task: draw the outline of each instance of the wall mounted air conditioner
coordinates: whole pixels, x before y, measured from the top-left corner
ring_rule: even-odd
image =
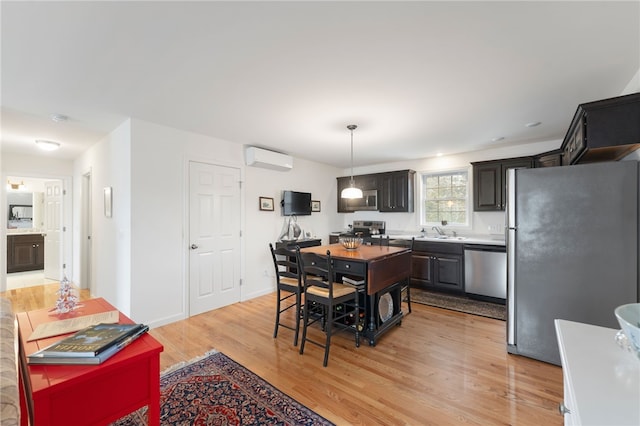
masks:
[[[293,167],[293,157],[288,155],[255,147],[246,147],[246,165],[256,167],[258,167],[281,171],[290,171]]]

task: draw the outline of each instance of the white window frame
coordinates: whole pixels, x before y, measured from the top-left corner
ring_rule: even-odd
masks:
[[[446,227],[462,230],[468,230],[472,228],[472,218],[473,214],[472,197],[472,170],[470,166],[464,167],[465,166],[448,169],[428,170],[419,172],[419,192],[418,196],[419,210],[419,222],[421,227],[428,231],[430,230],[432,226],[441,226],[441,222],[426,222],[425,219],[426,212],[425,211],[425,196],[424,177],[427,175],[441,175],[452,174],[466,171],[467,175],[466,208],[467,212],[466,216],[467,220],[465,224],[453,223],[449,223]]]

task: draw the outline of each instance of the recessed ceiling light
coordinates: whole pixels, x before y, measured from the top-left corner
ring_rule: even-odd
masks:
[[[438,157],[442,157],[443,155],[443,153],[441,152],[439,152],[435,155]]]
[[[42,140],[36,140],[35,142],[40,149],[47,151],[52,151],[56,150],[60,148],[60,143],[52,141]]]
[[[62,114],[55,114],[55,113],[50,115],[50,119],[55,122],[66,122],[68,119],[68,117]]]
[[[505,137],[495,137],[490,140],[493,142],[497,142],[505,139],[503,138]]]
[[[537,121],[535,122],[531,122],[526,124],[526,127],[535,127],[541,124],[541,122]]]

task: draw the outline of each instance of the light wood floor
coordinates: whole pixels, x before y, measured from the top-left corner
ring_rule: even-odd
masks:
[[[272,338],[274,319],[275,293],[236,304],[157,328],[150,332],[165,346],[161,358],[161,369],[198,356],[211,349],[219,350],[260,376],[282,391],[338,425],[362,424],[367,425],[561,425],[563,420],[557,408],[562,399],[562,374],[560,367],[505,353],[505,322],[416,304],[412,304],[413,312],[380,339],[374,348],[366,343],[355,349],[352,334],[339,333],[333,338],[328,368],[322,368],[322,349],[308,344],[302,356],[292,344],[293,331],[281,328],[277,339]],[[13,299],[15,311],[53,306],[57,284],[6,291],[0,295]],[[89,298],[84,291],[80,298]]]

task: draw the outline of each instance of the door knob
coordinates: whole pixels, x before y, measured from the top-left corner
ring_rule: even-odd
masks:
[[[571,414],[571,411],[563,404],[565,403],[561,403],[558,408],[560,413],[560,414],[564,415],[567,414]]]
[[[194,250],[198,248],[199,247],[195,244],[193,244],[189,247]]]

